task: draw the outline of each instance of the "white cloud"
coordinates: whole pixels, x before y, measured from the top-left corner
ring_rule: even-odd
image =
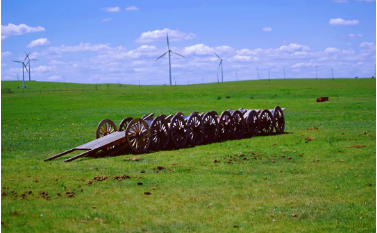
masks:
[[[319,64],[315,63],[307,62],[306,63],[302,62],[304,63],[297,63],[291,66],[293,68],[308,67],[313,67]]]
[[[178,30],[171,30],[167,28],[166,28],[162,30],[157,30],[153,31],[143,32],[140,37],[135,40],[135,42],[140,43],[148,43],[158,41],[166,40],[166,39],[167,33],[169,37],[169,41],[175,41],[190,40],[196,38],[196,35],[192,33],[188,33],[182,32]]]
[[[117,12],[121,11],[120,7],[116,6],[117,7],[107,7],[100,9],[108,12]]]
[[[104,19],[103,19],[99,22],[107,22],[112,20],[112,18],[106,18]]]
[[[38,67],[31,69],[35,72],[42,73],[50,71],[54,71],[56,68],[56,66],[45,66],[41,65],[43,66],[38,66]]]
[[[237,60],[242,60],[247,61],[251,60],[251,57],[250,56],[246,56],[236,55],[233,57]]]
[[[325,52],[328,53],[340,52],[341,50],[337,48],[333,48],[329,47],[325,49]]]
[[[32,27],[28,26],[25,24],[16,25],[14,24],[9,23],[9,24],[5,26],[1,25],[1,39],[3,40],[10,36],[17,35],[21,35],[25,34],[30,33],[45,31],[45,28],[41,27],[42,26]]]
[[[273,31],[272,30],[272,28],[270,27],[266,27],[262,29],[262,31],[267,32]]]
[[[51,76],[47,79],[53,81],[54,81],[62,79],[60,76]]]
[[[349,34],[349,37],[353,38],[362,37],[364,36],[361,34]]]
[[[215,52],[221,56],[221,53],[226,53],[228,54],[232,52],[233,50],[230,46],[226,46],[210,47],[203,44],[198,44],[183,48],[182,53],[184,55],[189,55],[193,54],[198,55],[214,55],[214,51]]]
[[[363,42],[358,46],[361,47],[370,47],[374,46],[374,43],[372,42]]]
[[[50,44],[49,40],[46,38],[39,38],[41,39],[34,40],[27,45],[27,47],[31,48],[34,47],[38,47]]]
[[[333,0],[334,3],[346,3],[349,1],[345,0]]]
[[[309,51],[310,49],[310,47],[309,46],[298,44],[292,43],[288,45],[289,46],[284,45],[277,49],[278,50],[285,52],[291,53],[301,51]]]
[[[124,9],[129,11],[132,10],[139,10],[139,8],[135,6],[130,6],[126,8]]]
[[[355,25],[359,24],[359,20],[346,20],[339,18],[335,19],[330,19],[329,24],[332,25]]]
[[[12,53],[8,51],[4,51],[6,52],[1,52],[1,58],[8,56],[10,56]]]

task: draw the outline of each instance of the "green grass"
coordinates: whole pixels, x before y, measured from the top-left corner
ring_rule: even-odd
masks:
[[[11,232],[194,232],[376,232],[376,79],[305,80],[267,80],[184,86],[160,86],[100,85],[26,82],[27,89],[23,91],[21,82],[2,82],[1,155],[2,192],[6,192],[1,201],[2,231]],[[176,150],[153,152],[139,155],[144,159],[138,162],[124,161],[133,154],[102,158],[82,158],[69,163],[63,161],[70,155],[48,162],[42,161],[48,157],[95,139],[95,132],[98,122],[106,118],[113,120],[117,126],[124,117],[139,117],[152,112],[156,114],[172,114],[180,111],[188,115],[193,111],[206,112],[212,110],[220,112],[225,109],[250,108],[273,108],[277,105],[285,108],[286,134],[227,141]],[[85,185],[96,176],[109,176],[107,181],[94,181],[92,185]],[[316,103],[315,98],[329,95],[329,102]],[[114,176],[125,174],[132,177],[121,181],[113,180]],[[47,192],[52,200],[42,199],[40,192]],[[25,191],[33,191],[24,200],[20,197]],[[67,190],[75,191],[75,197],[67,197]],[[156,173],[156,166],[163,166],[167,168]],[[366,146],[354,149],[353,144]],[[231,163],[226,163],[232,157],[237,159]],[[143,195],[148,190],[152,195]],[[314,138],[307,142],[306,137]]]

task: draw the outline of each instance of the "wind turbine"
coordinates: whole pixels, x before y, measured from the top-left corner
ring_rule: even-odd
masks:
[[[18,61],[12,60],[13,62],[20,63],[22,64],[23,76],[23,90],[25,87],[24,73],[24,69],[26,69],[27,73],[28,72],[27,68],[24,62],[22,61]]]
[[[168,51],[166,52],[154,61],[157,61],[158,60],[168,53],[169,57],[169,74],[170,86],[172,86],[171,71],[171,62],[170,53],[173,53],[182,57],[185,57],[181,55],[172,51],[173,50],[170,50],[169,40],[168,38],[168,34],[167,37],[167,41]]]
[[[26,59],[28,59],[28,63],[27,64],[25,64],[29,66],[29,72],[28,70],[29,76],[29,81],[31,81],[31,71],[30,67],[31,60],[33,60],[37,61],[37,59],[30,59],[29,54],[30,56],[30,52],[28,53],[25,52],[26,56],[24,60],[25,63]]]
[[[222,83],[223,81],[223,68],[222,64],[223,60],[230,57],[231,56],[228,57],[220,58],[219,55],[218,55],[214,52],[216,56],[220,59],[220,61],[218,69],[218,71],[221,65],[221,69]]]

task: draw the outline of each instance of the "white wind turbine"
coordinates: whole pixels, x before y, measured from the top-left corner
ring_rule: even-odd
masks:
[[[167,41],[168,51],[166,52],[154,61],[157,61],[158,60],[168,53],[169,57],[169,74],[170,86],[172,86],[171,71],[171,62],[170,53],[173,53],[182,57],[185,57],[181,55],[172,51],[173,50],[170,50],[169,40],[168,38],[168,34],[167,37]]]
[[[221,71],[222,83],[223,81],[223,68],[222,64],[223,60],[230,57],[231,56],[227,57],[221,58],[214,52],[216,56],[220,59],[220,61],[218,69],[218,71],[221,65]]]

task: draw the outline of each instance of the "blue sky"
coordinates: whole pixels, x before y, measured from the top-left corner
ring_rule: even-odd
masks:
[[[17,75],[22,79],[22,70],[20,65],[11,61],[23,59],[25,52],[31,52],[31,57],[38,60],[31,63],[31,75],[33,80],[46,81],[89,83],[116,83],[133,84],[139,81],[143,84],[169,84],[168,56],[154,61],[167,50],[166,36],[168,32],[172,50],[186,57],[184,58],[172,54],[172,76],[176,77],[177,84],[209,82],[216,82],[219,60],[213,52],[228,58],[223,61],[224,81],[247,80],[258,79],[257,67],[261,78],[268,78],[268,70],[272,79],[284,78],[283,67],[287,78],[315,78],[317,73],[318,78],[329,78],[333,67],[335,77],[369,77],[374,75],[376,59],[376,2],[372,0],[308,0],[222,1],[86,1],[25,1],[21,4],[12,0],[2,0],[1,5],[1,53],[1,80],[17,80]]]

